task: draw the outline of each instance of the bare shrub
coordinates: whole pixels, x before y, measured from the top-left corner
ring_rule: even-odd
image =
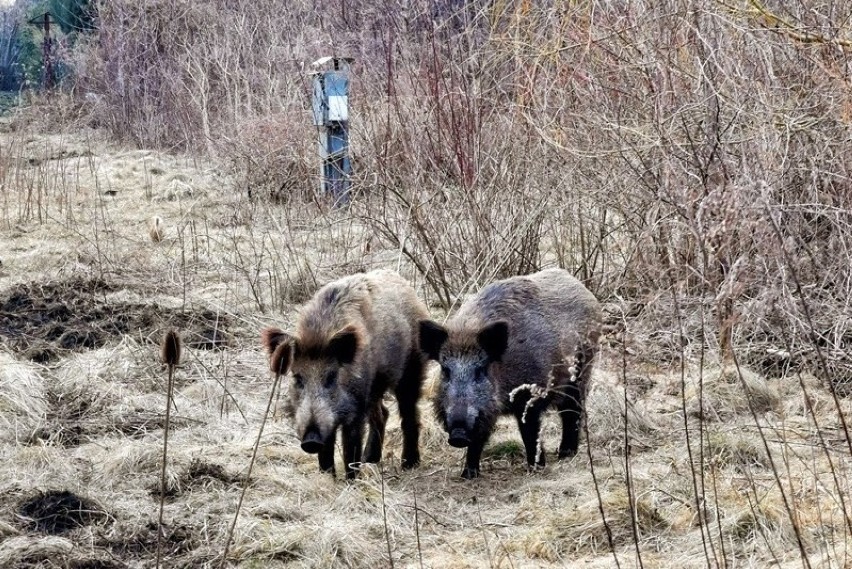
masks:
[[[554,159],[553,152],[541,141],[518,108],[513,108],[498,74],[502,69],[501,54],[488,55],[488,45],[476,45],[475,30],[485,16],[482,12],[469,33],[447,38],[427,35],[420,52],[399,56],[393,49],[393,36],[385,47],[386,74],[397,79],[375,94],[374,104],[364,109],[364,134],[370,142],[370,151],[361,161],[363,199],[357,212],[384,241],[402,253],[424,277],[439,304],[449,310],[460,294],[498,278],[533,272],[541,267],[544,223],[563,191],[561,173],[547,169],[547,158]]]
[[[319,184],[311,180],[317,175],[316,160],[307,153],[314,151],[314,146],[306,143],[313,134],[306,121],[303,112],[295,113],[259,117],[252,120],[247,119],[241,122],[232,137],[221,139],[217,145],[219,152],[228,162],[235,177],[236,191],[255,199],[278,202],[288,202],[292,199],[311,201]]]
[[[256,4],[249,11],[247,2],[200,2],[189,5],[171,0],[158,0],[144,3],[125,1],[103,3],[99,10],[99,32],[80,54],[77,88],[96,95],[104,126],[137,144],[153,144],[213,151],[218,136],[232,134],[242,121],[281,111],[281,96],[286,96],[293,83],[287,80],[298,68],[286,49],[273,39],[287,15],[271,2]]]

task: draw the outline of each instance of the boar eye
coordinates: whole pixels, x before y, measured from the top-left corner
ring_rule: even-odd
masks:
[[[336,382],[338,374],[337,370],[332,369],[325,376],[323,384],[325,388],[330,388],[334,386]]]
[[[449,367],[443,364],[441,366],[441,370],[442,380],[445,381],[449,381],[450,377],[450,371]]]
[[[300,390],[304,388],[304,379],[302,375],[298,374],[294,374],[293,377],[294,386],[298,389],[300,389]]]
[[[487,365],[476,366],[474,373],[476,381],[484,381],[487,377]]]

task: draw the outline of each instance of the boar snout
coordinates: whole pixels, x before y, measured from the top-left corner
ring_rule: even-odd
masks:
[[[448,417],[447,428],[449,435],[448,443],[452,446],[458,448],[467,448],[471,442],[471,431],[473,431],[473,421],[470,419],[475,419],[475,413],[466,405],[455,407]]]
[[[465,448],[469,446],[470,440],[468,429],[464,426],[456,426],[451,428],[448,443],[452,446],[458,448]]]
[[[302,438],[301,447],[304,452],[311,454],[317,454],[324,448],[324,441],[317,427],[311,426],[306,431]]]

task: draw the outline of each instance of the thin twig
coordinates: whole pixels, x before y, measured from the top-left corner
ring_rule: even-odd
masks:
[[[476,502],[477,508],[477,512],[479,520],[479,526],[482,533],[485,546],[485,550],[488,560],[490,569],[493,569],[494,565],[487,537],[483,526],[483,522],[481,512],[481,507],[479,501]]]
[[[606,516],[601,493],[598,479],[595,473],[591,448],[591,444],[589,444],[589,432],[584,410],[581,419],[586,440],[587,455],[589,459],[590,471],[597,499],[598,508],[606,534],[608,544],[617,568],[621,569],[620,563],[615,549],[612,531],[608,522]]]
[[[419,510],[417,503],[417,498],[416,487],[413,491],[414,507],[414,514],[415,532],[417,548],[418,558],[420,569],[423,569],[423,562],[422,551],[419,528],[419,518],[418,514]]]
[[[394,565],[391,543],[388,528],[385,495],[385,480],[383,464],[379,464],[380,471],[381,489],[382,509],[383,525],[389,561],[391,569],[393,569]],[[415,516],[416,514],[416,508],[415,510]]]
[[[623,420],[624,418],[624,449],[625,483],[627,488],[629,509],[631,518],[631,528],[637,560],[640,569],[644,569],[639,539],[637,505],[630,464],[631,451],[628,424],[628,416],[630,408],[628,399],[627,386],[627,351],[626,342],[622,342],[621,359],[622,380],[624,411]],[[626,318],[624,319],[625,333],[626,335],[627,325]]]
[[[280,370],[275,372],[275,377],[267,404],[255,442],[247,473],[245,477],[243,486],[232,523],[229,528],[221,561],[219,567],[222,569],[226,563],[235,528],[244,499],[249,485],[259,446],[263,432],[274,398],[282,374]],[[275,357],[273,354],[273,362]]]

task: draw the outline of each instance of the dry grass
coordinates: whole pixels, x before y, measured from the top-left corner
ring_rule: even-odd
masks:
[[[389,538],[394,565],[440,567],[611,566],[614,552],[623,567],[637,562],[637,547],[645,567],[701,567],[723,558],[747,567],[792,560],[800,554],[785,498],[812,563],[841,566],[847,533],[831,469],[845,493],[849,479],[836,412],[829,393],[813,377],[802,375],[826,448],[817,443],[814,421],[793,376],[771,380],[745,368],[688,365],[684,408],[678,369],[649,365],[638,358],[623,374],[621,341],[629,331],[609,337],[589,397],[590,453],[528,475],[518,454],[516,427],[503,419],[483,461],[483,479],[467,483],[457,476],[463,456],[449,446],[424,401],[423,467],[408,473],[397,468],[401,434],[394,418],[389,425],[385,471],[368,467],[352,485],[317,473],[314,459],[300,451],[288,424],[275,419],[264,432],[227,563],[237,567],[312,566],[389,566],[386,542]],[[101,142],[90,151],[100,165],[92,178],[110,178],[118,194],[107,201],[80,181],[71,217],[83,220],[97,199],[99,231],[64,217],[36,223],[24,220],[3,233],[4,264],[15,277],[4,277],[3,290],[38,279],[55,281],[96,274],[115,286],[103,292],[106,304],[131,304],[141,297],[188,312],[208,309],[223,316],[232,342],[217,351],[188,346],[175,378],[174,411],[166,480],[163,554],[167,565],[216,566],[221,555],[271,384],[256,332],[266,323],[288,322],[291,312],[268,315],[260,312],[257,297],[275,306],[268,276],[251,285],[233,249],[242,247],[243,263],[274,267],[274,256],[247,243],[258,236],[274,242],[283,230],[281,216],[296,216],[275,207],[253,210],[251,227],[232,222],[253,205],[225,189],[215,178],[176,158],[157,154],[161,176],[195,180],[194,196],[157,201],[169,185],[146,188],[124,152]],[[164,371],[158,361],[158,327],[113,337],[102,347],[73,350],[42,366],[7,346],[1,354],[3,473],[2,559],[11,567],[49,567],[111,561],[119,566],[142,567],[151,563],[156,549],[156,518],[162,446]],[[30,530],[15,513],[21,501],[47,490],[68,490],[94,499],[109,514],[56,538]],[[328,212],[313,229],[288,220],[288,233],[301,235],[301,246],[328,251],[327,235],[348,239],[365,234],[345,212]],[[373,249],[363,265],[407,268],[398,251]],[[161,242],[151,242],[147,232],[152,211],[175,224]],[[74,262],[30,264],[31,258],[56,253],[74,251]],[[546,446],[552,453],[558,439],[557,418],[549,414],[544,427]],[[685,451],[684,420],[690,426],[692,463]],[[751,409],[764,430],[767,446],[760,442]],[[698,393],[703,395],[703,418],[696,412]],[[703,487],[701,504],[696,502],[695,483]]]
[[[735,368],[732,363],[718,368],[704,369],[695,385],[689,385],[686,391],[687,407],[688,411],[709,421],[720,420],[747,413],[752,409],[759,414],[778,410],[781,402],[780,395],[776,386],[765,378],[745,367]]]

